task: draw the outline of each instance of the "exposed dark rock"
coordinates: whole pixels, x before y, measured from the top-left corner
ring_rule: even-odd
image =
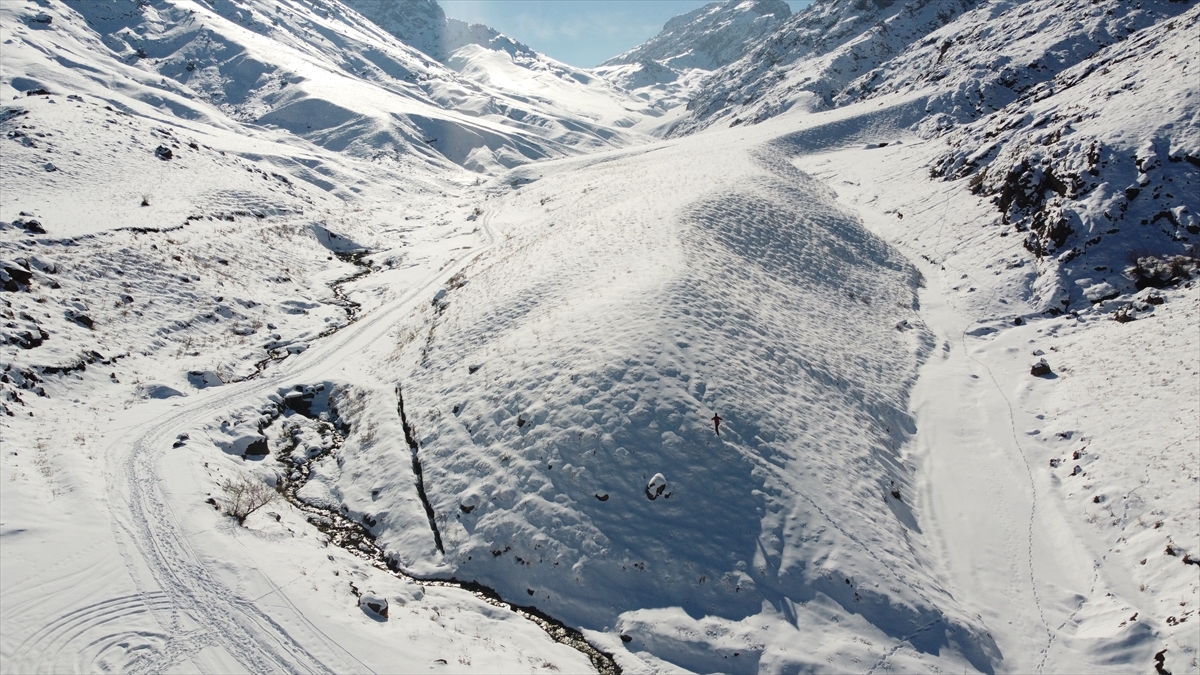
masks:
[[[269,451],[267,439],[264,437],[250,443],[246,448],[245,453],[246,456],[264,456],[270,453]]]
[[[70,311],[66,314],[68,319],[88,328],[94,330],[94,322],[92,318],[85,313],[74,311]]]

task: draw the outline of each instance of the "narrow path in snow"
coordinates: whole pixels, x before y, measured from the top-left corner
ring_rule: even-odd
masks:
[[[370,670],[329,638],[296,610],[285,621],[265,613],[251,601],[237,597],[210,572],[202,555],[190,547],[157,476],[163,448],[168,448],[178,433],[233,407],[251,402],[291,381],[318,380],[338,367],[340,354],[359,352],[383,337],[399,317],[419,298],[493,244],[494,237],[486,222],[482,225],[486,243],[451,261],[402,296],[288,362],[266,377],[208,390],[167,414],[135,427],[108,447],[109,512],[112,516],[114,532],[142,601],[167,633],[162,649],[147,654],[135,665],[135,672],[163,672],[208,648],[218,647],[236,662],[252,672],[286,671],[300,673],[366,671]],[[317,656],[313,646],[320,645],[319,651],[336,659],[330,663]],[[193,629],[180,630],[180,620]]]
[[[998,334],[982,324],[1002,291],[995,281],[977,268],[979,251],[960,257],[960,247],[973,245],[959,238],[974,218],[988,217],[970,210],[974,199],[958,184],[934,183],[916,193],[891,164],[864,166],[855,148],[820,156],[796,157],[796,164],[836,187],[841,202],[861,212],[865,225],[897,247],[927,278],[921,294],[921,317],[935,337],[937,348],[921,369],[910,400],[918,431],[910,443],[912,460],[919,464],[916,506],[930,551],[927,564],[938,571],[958,603],[985,623],[1003,653],[998,668],[1011,673],[1054,671],[1070,664],[1055,662],[1053,647],[1098,585],[1097,565],[1054,504],[1046,501],[1047,482],[1031,462],[1029,411],[1020,410],[1016,395],[1027,369],[1028,348],[1012,340],[997,342]],[[921,164],[925,152],[919,139],[895,151],[900,162]]]
[[[1058,510],[1046,510],[1039,497],[1044,487],[1035,475],[1009,390],[1018,383],[1006,382],[995,373],[997,350],[989,350],[990,332],[972,333],[986,317],[957,300],[961,286],[968,284],[987,296],[979,306],[989,307],[999,291],[990,280],[977,277],[978,270],[958,266],[952,259],[957,251],[946,239],[951,206],[959,187],[943,186],[945,198],[934,201],[926,218],[937,222],[932,257],[925,259],[913,248],[899,246],[926,274],[929,286],[921,293],[922,316],[941,347],[922,368],[911,400],[918,424],[913,446],[922,465],[921,507],[939,565],[958,601],[985,620],[1003,650],[1005,671],[1042,673],[1048,666],[1055,640],[1087,599],[1075,594],[1069,611],[1062,599],[1063,586],[1095,589],[1095,562],[1087,566],[1090,583],[1072,569],[1091,557],[1073,537],[1055,537],[1050,533],[1065,531]],[[1045,587],[1048,582],[1053,586],[1051,605]]]

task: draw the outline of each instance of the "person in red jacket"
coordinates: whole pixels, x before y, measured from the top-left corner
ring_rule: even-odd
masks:
[[[712,418],[715,433],[719,436],[719,429],[722,419],[718,414],[714,413],[714,415]]]

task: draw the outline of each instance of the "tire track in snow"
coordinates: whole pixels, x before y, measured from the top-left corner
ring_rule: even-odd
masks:
[[[336,672],[345,668],[331,669],[302,647],[289,633],[250,603],[240,599],[229,601],[229,590],[212,575],[180,535],[181,529],[158,487],[156,447],[167,447],[178,429],[193,425],[196,419],[211,416],[240,403],[248,402],[277,386],[285,379],[295,378],[315,369],[364,335],[380,332],[387,327],[386,320],[446,274],[440,271],[385,311],[357,324],[353,332],[341,334],[341,339],[315,353],[319,358],[296,362],[304,365],[280,369],[271,377],[246,383],[233,392],[215,390],[214,394],[165,418],[139,434],[124,457],[118,459],[119,469],[110,478],[110,495],[129,495],[124,499],[110,500],[110,510],[115,514],[128,507],[122,522],[113,522],[119,541],[129,542],[137,555],[126,553],[131,571],[139,564],[146,565],[154,583],[172,599],[170,616],[158,611],[161,625],[175,626],[178,611],[207,626],[217,626],[217,630],[208,629],[212,643],[220,646],[251,672],[267,672],[282,668],[290,672]],[[132,575],[139,588],[150,588],[136,572]],[[311,622],[303,621],[317,633]],[[270,642],[257,642],[266,636]]]
[[[207,648],[217,646],[251,672],[327,673],[371,670],[320,631],[290,604],[306,635],[341,657],[341,663],[329,666],[250,600],[238,597],[214,575],[184,537],[182,528],[161,490],[157,466],[162,454],[154,449],[168,447],[177,432],[235,405],[249,403],[290,380],[318,378],[336,367],[339,352],[361,350],[387,332],[396,318],[421,294],[464,267],[496,242],[487,217],[481,222],[486,244],[447,262],[410,291],[275,371],[268,377],[222,387],[133,430],[109,446],[109,509],[113,522],[113,530],[139,594],[118,599],[135,612],[148,612],[173,635],[156,641],[142,639],[148,655],[131,664],[130,672],[161,672]],[[182,621],[194,621],[200,628],[184,631]],[[57,630],[54,623],[38,632],[50,636]],[[60,649],[70,642],[60,640],[55,643]]]
[[[80,607],[44,625],[23,642],[13,653],[10,664],[19,669],[34,663],[40,672],[57,672],[68,670],[85,672],[99,670],[100,664],[109,661],[104,656],[117,649],[128,653],[127,645],[140,642],[144,644],[167,643],[168,635],[156,632],[112,628],[108,624],[126,622],[132,618],[170,607],[170,602],[164,593],[138,593],[111,598]],[[134,671],[142,658],[135,653],[132,659],[115,659],[124,661],[122,671]],[[60,660],[64,656],[73,656],[69,661]]]
[[[158,455],[151,450],[160,437],[151,430],[136,441],[127,461],[119,472],[128,494],[129,518],[120,525],[124,538],[137,551],[139,564],[144,565],[159,591],[170,602],[151,610],[164,628],[178,631],[180,615],[199,624],[203,639],[196,643],[210,643],[222,648],[241,665],[251,672],[266,672],[279,669],[292,673],[334,673],[286,632],[278,635],[278,626],[257,607],[239,598],[230,599],[230,590],[216,578],[184,538],[179,524],[161,491],[155,465]],[[156,671],[192,654],[193,650],[180,647],[163,651],[145,670]],[[151,585],[134,573],[134,582],[145,590]]]

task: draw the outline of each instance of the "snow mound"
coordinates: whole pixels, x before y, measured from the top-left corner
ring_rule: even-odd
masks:
[[[930,350],[923,330],[896,331],[898,322],[919,325],[914,308],[917,275],[909,264],[831,203],[832,195],[818,183],[791,168],[778,145],[739,147],[738,139],[713,137],[630,154],[544,166],[539,181],[513,189],[506,178],[484,215],[504,238],[444,287],[446,292],[405,329],[394,362],[379,366],[380,378],[396,377],[414,465],[380,461],[377,451],[346,454],[326,475],[350,504],[406,508],[396,497],[371,497],[372,485],[419,476],[430,513],[429,523],[411,519],[380,522],[377,541],[404,560],[436,562],[447,575],[476,580],[575,625],[598,630],[644,619],[646,610],[680,608],[681,616],[708,617],[734,633],[744,620],[777,626],[783,633],[824,625],[831,606],[838,618],[885,638],[911,640],[925,656],[948,650],[984,670],[997,655],[984,631],[958,609],[921,562],[909,535],[918,527],[909,506],[890,495],[894,485],[911,486],[911,470],[897,450],[912,430],[905,397],[919,363]],[[643,638],[663,658],[686,648],[673,625],[657,621]],[[813,665],[810,656],[786,652],[782,639],[746,658]],[[700,670],[728,669],[723,652],[705,652]],[[430,559],[432,527],[445,550]],[[716,437],[709,420],[716,411],[725,421]],[[484,497],[464,509],[463,494]]]

